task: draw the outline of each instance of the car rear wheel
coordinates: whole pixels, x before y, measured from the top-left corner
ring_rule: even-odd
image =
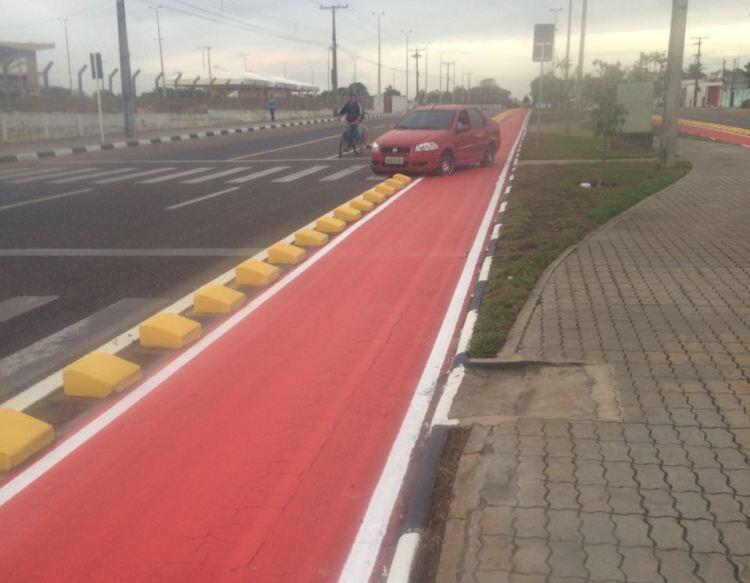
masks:
[[[455,170],[455,159],[452,151],[448,150],[441,155],[439,160],[438,167],[438,173],[442,176],[449,176],[453,174]]]
[[[491,166],[493,165],[496,151],[494,144],[490,142],[486,147],[482,158],[480,164],[485,167]]]

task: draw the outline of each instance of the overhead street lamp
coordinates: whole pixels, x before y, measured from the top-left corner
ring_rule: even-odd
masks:
[[[381,71],[382,67],[381,50],[381,17],[385,16],[386,12],[372,12],[372,15],[376,16],[378,21],[378,72],[377,91],[379,95],[382,93],[381,86]]]

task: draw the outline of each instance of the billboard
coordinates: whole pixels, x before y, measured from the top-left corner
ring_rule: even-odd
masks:
[[[555,33],[555,24],[536,24],[534,27],[534,39],[532,60],[535,62],[548,62],[553,61]]]

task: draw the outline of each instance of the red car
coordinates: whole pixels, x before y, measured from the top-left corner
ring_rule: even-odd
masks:
[[[395,172],[436,173],[444,176],[451,175],[457,167],[478,163],[487,166],[493,164],[495,155],[501,144],[499,124],[474,107],[447,105],[441,106],[422,107],[411,111],[404,115],[392,129],[384,134],[372,145],[371,156],[372,171],[379,175]]]

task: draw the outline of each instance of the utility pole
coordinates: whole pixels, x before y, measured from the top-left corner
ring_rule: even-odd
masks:
[[[554,30],[556,36],[558,29],[558,17],[559,13],[564,11],[564,9],[559,7],[557,8],[552,8],[548,10],[554,14]],[[556,56],[557,46],[555,43],[555,52],[552,57],[553,59],[553,64],[556,60]]]
[[[734,107],[735,91],[736,75],[736,71],[739,65],[739,56],[733,60],[732,75],[731,79],[730,92],[729,107]]]
[[[213,95],[213,79],[212,72],[211,55],[211,51],[212,47],[208,46],[203,46],[205,47],[201,47],[202,53],[206,55],[208,68],[208,74],[209,78],[208,83],[208,99],[212,99]]]
[[[568,112],[570,105],[569,76],[571,62],[570,59],[571,39],[573,0],[569,0],[567,35],[566,51],[564,71],[564,94],[565,100],[564,105],[564,109],[566,121],[566,135],[570,136],[570,118]]]
[[[412,31],[411,29],[407,31],[402,31],[402,34],[404,34],[406,42],[406,89],[405,93],[407,100],[407,104],[409,97],[409,57],[410,59],[409,50],[409,36]]]
[[[583,0],[582,10],[581,33],[578,64],[576,88],[576,108],[580,109],[582,105],[583,91],[583,75],[585,55],[586,25],[588,0]]]
[[[385,12],[372,12],[373,15],[377,17],[378,23],[378,74],[377,89],[378,95],[382,94],[381,81],[381,70],[382,66],[381,51],[381,17],[385,16]]]
[[[696,56],[694,86],[693,107],[698,109],[698,102],[699,82],[702,66],[701,60],[702,56],[702,42],[710,37],[703,37],[700,36],[691,38],[697,41],[692,45],[699,47]]]
[[[416,62],[416,89],[415,100],[419,103],[421,103],[419,99],[420,88],[419,83],[420,74],[419,69],[419,59],[422,58],[421,49],[416,48],[412,57]]]
[[[673,0],[672,15],[667,68],[667,82],[664,112],[662,118],[660,141],[660,162],[663,167],[673,167],[677,144],[678,119],[681,95],[681,84],[687,22],[688,0]]]
[[[160,60],[161,71],[162,79],[162,95],[163,99],[166,99],[166,81],[165,72],[163,51],[162,42],[162,37],[160,29],[159,7],[158,5],[154,7],[156,19],[157,29],[157,36]]]
[[[424,85],[424,92],[426,97],[428,93],[429,74],[428,61],[428,56],[429,46],[433,42],[429,41],[425,43],[424,54],[424,78],[425,76]]]
[[[116,0],[119,45],[120,65],[122,97],[123,101],[124,129],[126,137],[131,137],[134,135],[135,123],[135,97],[132,85],[132,79],[130,63],[130,57],[127,33],[127,27],[124,0]]]
[[[348,4],[343,5],[339,4],[327,6],[321,5],[319,9],[326,10],[330,10],[332,15],[332,69],[331,76],[333,95],[333,114],[335,117],[338,112],[337,104],[336,104],[338,89],[337,51],[336,30],[336,11],[339,10],[348,8]]]
[[[70,18],[57,18],[64,24],[65,40],[67,59],[67,67],[69,82],[69,88],[71,96],[73,95],[73,91],[72,72],[70,52],[69,44],[68,29],[67,24]]]

